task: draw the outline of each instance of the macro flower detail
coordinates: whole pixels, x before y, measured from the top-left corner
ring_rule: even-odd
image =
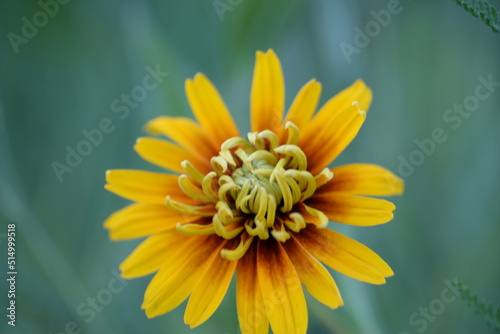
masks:
[[[273,50],[257,53],[250,99],[251,131],[245,136],[241,136],[224,102],[211,82],[202,73],[186,81],[186,95],[197,122],[187,118],[161,116],[145,125],[150,134],[167,136],[171,141],[147,137],[138,139],[135,149],[142,158],[171,172],[164,173],[130,170],[108,170],[106,189],[135,202],[111,215],[104,224],[114,241],[147,237],[120,266],[124,278],[135,278],[155,273],[145,293],[143,307],[148,317],[161,315],[177,307],[189,297],[183,320],[193,328],[202,324],[217,310],[236,273],[236,301],[240,328],[243,334],[268,334],[269,325],[275,334],[307,333],[308,314],[302,285],[317,300],[333,309],[344,304],[334,279],[324,265],[355,279],[374,284],[383,284],[393,273],[389,266],[374,252],[358,242],[328,228],[329,221],[351,225],[368,226],[386,223],[393,218],[394,204],[375,197],[403,194],[403,181],[386,169],[372,164],[353,164],[327,168],[356,136],[364,121],[372,97],[370,89],[360,80],[327,101],[315,115],[322,86],[312,79],[303,86],[284,115],[285,88],[280,62]]]

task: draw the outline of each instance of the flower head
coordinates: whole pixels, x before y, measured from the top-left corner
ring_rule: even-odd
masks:
[[[151,133],[164,135],[172,141],[152,138],[140,138],[134,148],[142,158],[174,173],[168,174],[128,170],[108,170],[106,189],[135,202],[110,216],[105,223],[110,232],[111,239],[118,240],[147,237],[120,266],[124,278],[134,278],[157,272],[146,290],[143,305],[148,318],[163,314],[175,308],[189,297],[184,319],[192,328],[202,324],[215,312],[226,293],[232,278],[236,272],[236,299],[240,328],[243,333],[267,333],[269,325],[275,333],[306,333],[308,317],[302,285],[320,302],[332,308],[340,307],[343,302],[332,276],[320,262],[339,272],[368,283],[381,284],[394,272],[376,253],[361,244],[326,227],[329,221],[353,225],[368,226],[385,223],[393,218],[394,205],[386,200],[366,196],[384,196],[402,194],[403,182],[388,170],[372,164],[354,164],[331,168],[327,167],[355,137],[364,121],[371,99],[371,90],[360,80],[326,102],[314,116],[322,86],[313,79],[301,88],[284,118],[284,82],[280,62],[271,49],[265,53],[257,52],[251,95],[251,132],[245,137],[241,136],[218,92],[207,78],[200,73],[186,81],[186,95],[198,123],[186,118],[158,117],[145,126]]]

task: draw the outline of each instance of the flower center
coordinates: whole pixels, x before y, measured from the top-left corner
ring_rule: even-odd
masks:
[[[285,144],[279,145],[278,135],[270,130],[248,133],[248,140],[238,137],[230,138],[222,144],[219,154],[210,160],[213,171],[204,175],[186,160],[182,164],[187,174],[179,176],[179,185],[186,195],[204,204],[190,205],[174,201],[167,196],[166,205],[172,209],[187,214],[212,217],[212,220],[204,224],[178,224],[178,232],[191,235],[203,235],[216,234],[226,239],[232,239],[240,235],[241,243],[236,250],[223,250],[222,256],[231,259],[236,259],[242,256],[255,236],[265,241],[271,236],[282,243],[290,238],[292,232],[298,232],[306,227],[306,219],[296,206],[312,196],[318,187],[332,179],[333,175],[327,168],[314,177],[307,169],[307,157],[297,144],[300,130],[290,121],[285,125],[288,130],[288,138]],[[329,221],[323,214],[309,207],[306,212],[324,225]],[[212,212],[215,203],[216,213]]]
[[[316,182],[314,176],[306,170],[307,166],[307,160],[302,150],[293,142],[278,146],[278,136],[269,130],[258,133],[251,133],[248,141],[238,138],[233,138],[223,143],[220,155],[224,160],[223,170],[226,169],[226,163],[231,172],[231,176],[223,175],[219,178],[219,199],[246,216],[248,218],[244,225],[248,234],[263,239],[269,238],[269,228],[274,237],[282,242],[289,238],[282,223],[287,213],[291,211],[295,204],[308,198],[313,195],[316,188]],[[299,230],[305,227],[305,221],[295,221],[294,230]],[[297,135],[292,137],[298,137],[298,130],[295,126],[289,126]],[[221,223],[225,223],[223,214]],[[281,226],[274,226],[280,222]]]

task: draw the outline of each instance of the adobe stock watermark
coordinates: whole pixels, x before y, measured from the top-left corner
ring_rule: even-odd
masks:
[[[411,313],[408,318],[408,323],[415,329],[412,331],[400,331],[399,334],[423,333],[428,328],[430,323],[434,322],[440,314],[441,315],[446,309],[446,306],[456,301],[458,296],[460,296],[460,291],[451,284],[449,280],[444,281],[445,286],[438,297],[429,302],[429,304],[423,307],[419,307],[418,311]],[[455,282],[459,279],[455,278]]]
[[[117,270],[113,269],[111,273],[113,277],[109,280],[105,288],[100,290],[94,295],[87,297],[85,301],[77,305],[76,312],[82,319],[87,324],[91,322],[95,319],[97,314],[103,311],[107,305],[111,303],[115,295],[121,293],[128,284],[127,280],[122,278]],[[65,325],[62,331],[53,332],[49,332],[49,334],[75,334],[84,333],[78,322],[74,321],[68,321]]]
[[[212,4],[221,22],[222,21],[226,18],[224,16],[226,12],[233,12],[236,7],[240,5],[243,1],[244,0],[213,0]]]
[[[438,127],[433,129],[427,138],[419,139],[414,139],[415,149],[405,156],[399,155],[398,159],[399,161],[398,172],[399,176],[406,178],[410,177],[414,172],[417,167],[423,165],[427,158],[435,153],[439,145],[447,141],[450,129],[454,131],[460,128],[464,120],[469,118],[473,113],[479,109],[481,102],[487,100],[495,91],[500,85],[500,81],[494,81],[490,73],[487,77],[481,76],[478,77],[479,84],[475,88],[474,93],[464,98],[461,104],[456,103],[450,108],[443,112],[442,118],[447,127]]]
[[[367,47],[371,42],[375,38],[381,33],[382,29],[387,27],[391,22],[393,16],[401,13],[404,8],[400,0],[389,0],[387,4],[386,9],[382,9],[378,11],[372,10],[371,9],[370,14],[373,19],[366,23],[363,30],[357,26],[354,27],[354,35],[352,44],[345,42],[341,42],[339,46],[348,64],[352,61],[351,57],[355,54],[361,53],[361,50]]]
[[[41,29],[47,25],[51,18],[55,17],[60,12],[60,6],[68,4],[71,0],[41,0],[37,2],[41,10],[36,11],[30,18],[23,16],[21,20],[22,25],[18,34],[11,31],[6,35],[15,53],[19,53],[19,46],[23,44],[28,44],[30,40],[37,36],[39,29]]]
[[[103,117],[94,128],[88,129],[84,129],[80,132],[84,138],[73,146],[69,145],[65,147],[66,154],[64,160],[51,162],[51,166],[59,182],[63,182],[63,177],[66,173],[70,173],[82,163],[85,157],[87,157],[92,153],[94,148],[101,145],[106,135],[111,134],[116,128],[116,124],[111,118]],[[137,108],[147,97],[150,92],[158,87],[170,73],[161,71],[160,67],[157,63],[155,70],[149,66],[144,69],[147,73],[143,78],[141,84],[133,87],[130,92],[121,94],[121,96],[112,101],[110,107],[111,111],[120,120],[124,120],[130,115],[130,111]]]

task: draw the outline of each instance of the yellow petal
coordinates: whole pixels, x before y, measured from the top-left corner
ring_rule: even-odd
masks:
[[[314,79],[312,79],[301,88],[291,105],[286,117],[286,121],[290,121],[294,123],[297,127],[301,128],[307,124],[313,114],[316,110],[319,100],[321,92],[321,84]]]
[[[301,144],[304,152],[308,158],[308,169],[314,174],[318,173],[332,162],[350,143],[356,136],[365,120],[366,116],[365,112],[359,109],[359,105],[355,104],[343,110],[331,119],[329,123],[323,126],[327,130],[315,137],[309,142]],[[301,145],[299,139],[299,146]]]
[[[181,235],[174,230],[153,235],[148,238],[144,241],[120,264],[121,276],[125,278],[134,278],[144,276],[152,273],[158,270],[165,263],[165,259],[169,259],[177,249],[178,246],[186,242],[189,237]]]
[[[216,310],[222,301],[227,291],[237,265],[238,261],[229,261],[220,257],[220,249],[229,247],[225,241],[212,255],[208,261],[206,272],[201,275],[199,282],[194,289],[188,302],[185,313],[184,320],[192,328],[200,325],[208,319]]]
[[[298,241],[293,237],[282,245],[294,266],[301,281],[312,296],[322,303],[333,309],[343,305],[343,302],[339,291],[332,277],[325,267],[316,259],[308,253]]]
[[[285,251],[280,243],[272,238],[265,240],[259,240],[258,248],[257,263],[258,278],[266,311],[273,333],[278,334],[305,334],[307,330],[308,322],[307,308],[299,277]]]
[[[250,108],[251,112],[251,127],[252,131],[262,131],[268,129],[277,132],[282,122],[285,98],[285,88],[282,70],[280,62],[273,50],[269,50],[265,53],[258,51],[256,54],[256,62],[254,70],[251,92]]]
[[[252,244],[243,257],[239,260],[237,268],[237,275],[236,298],[239,324],[242,334],[268,334],[269,323],[263,302],[262,294],[259,286],[257,270],[257,251],[256,240],[253,246]]]
[[[191,79],[186,80],[185,88],[188,101],[195,116],[202,126],[207,132],[209,138],[215,147],[219,149],[221,144],[226,140],[230,138],[239,136],[237,128],[227,108],[215,87],[202,73],[197,73],[192,81]]]
[[[160,204],[142,203],[134,203],[114,213],[105,221],[104,225],[109,231],[111,240],[117,240],[134,239],[165,231],[171,230],[176,228],[177,223],[186,223],[191,222],[199,218],[198,216],[187,215],[170,210],[165,206]]]
[[[180,163],[185,160],[189,160],[197,168],[201,171],[206,173],[210,171],[210,165],[208,160],[204,160],[201,156],[190,152],[172,143],[160,139],[143,137],[138,139],[134,147],[136,151],[144,160],[171,171],[179,173],[185,173]]]
[[[351,164],[330,169],[334,175],[333,179],[318,189],[316,194],[323,194],[327,196],[332,196],[336,193],[346,193],[359,195],[378,196],[382,196],[399,195],[403,193],[404,188],[404,184],[403,180],[385,168],[371,164]]]
[[[158,272],[151,281],[146,290],[143,303],[142,308],[146,310],[146,315],[150,318],[169,312],[180,304],[190,295],[206,269],[207,261],[220,244],[220,238],[216,236],[202,237],[204,236],[191,237],[183,244],[178,246],[176,252],[170,257],[164,259],[164,263]]]
[[[106,181],[109,183],[105,185],[106,189],[118,195],[136,202],[140,202],[160,204],[164,203],[165,196],[169,195],[173,198],[180,200],[187,198],[178,185],[178,176],[152,172],[135,170],[110,170],[106,172]]]
[[[329,123],[329,121],[337,116],[341,112],[352,105],[356,100],[359,104],[361,110],[368,111],[372,98],[372,93],[362,80],[356,80],[352,85],[334,96],[325,103],[314,117],[309,124],[306,125],[301,134],[306,141],[318,135],[322,132],[329,129],[325,129],[325,125]]]
[[[367,247],[356,241],[329,229],[318,229],[314,225],[308,224],[307,228],[302,230],[293,236],[304,246],[304,248],[310,253],[319,260],[335,270],[355,279],[369,283],[376,284],[381,284],[385,283],[385,278],[393,275],[391,268],[374,252]]]
[[[292,122],[300,129],[306,126],[314,112],[315,112],[318,104],[321,92],[321,84],[314,79],[312,79],[301,88],[291,105],[282,126],[280,128],[280,140],[282,141],[285,139],[288,132],[283,125],[290,121]]]
[[[218,154],[220,148],[210,144],[209,136],[205,133],[201,127],[192,120],[184,117],[173,117],[161,116],[152,120],[146,124],[146,129],[153,134],[162,134],[168,137],[190,152],[199,152],[204,158],[209,160],[212,157]]]
[[[381,199],[364,197],[342,193],[338,193],[333,195],[327,193],[323,193],[318,195],[316,193],[311,199],[307,201],[307,204],[314,208],[323,212],[332,221],[351,225],[366,226],[372,226],[385,223],[393,219],[395,207],[391,202]]]

